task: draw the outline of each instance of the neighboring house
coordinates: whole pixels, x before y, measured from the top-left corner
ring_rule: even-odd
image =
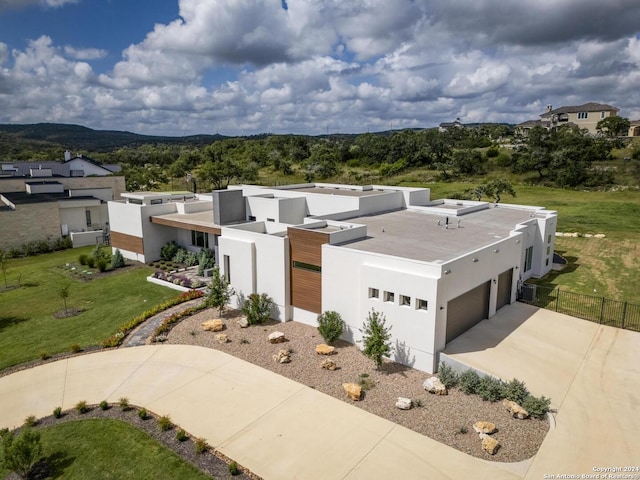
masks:
[[[598,132],[596,127],[599,121],[611,116],[617,116],[619,109],[610,105],[591,102],[577,106],[566,106],[555,109],[550,105],[547,106],[547,111],[540,115],[542,121],[548,124],[548,128],[554,128],[573,123],[581,129],[586,129],[591,135],[596,135]]]
[[[515,133],[524,137],[528,137],[530,130],[536,127],[548,128],[550,122],[545,122],[541,120],[529,120],[519,124],[515,126]]]
[[[440,123],[438,130],[442,133],[447,131],[453,128],[466,128],[464,124],[461,123],[460,118],[455,118],[457,119],[453,122],[446,122]]]
[[[322,184],[304,184],[279,187],[239,186],[207,195],[148,193],[123,194],[124,200],[109,202],[113,248],[119,248],[125,257],[147,262],[159,258],[161,246],[172,240],[194,251],[206,246],[214,250],[220,269],[234,287],[238,304],[251,293],[267,293],[274,301],[273,317],[281,321],[295,320],[315,326],[317,315],[325,310],[339,311],[347,326],[344,338],[353,343],[362,340],[362,324],[371,308],[386,314],[393,338],[396,361],[431,373],[437,368],[438,354],[448,342],[515,299],[517,288],[526,278],[543,276],[551,270],[557,214],[544,208],[457,200],[430,200],[430,189]]]
[[[71,158],[67,151],[65,161],[11,162],[0,162],[0,244],[2,248],[18,247],[28,242],[40,240],[49,240],[69,235],[75,246],[89,245],[103,240],[108,233],[109,220],[107,202],[118,198],[126,190],[124,177],[111,175],[121,169],[117,166],[101,164],[90,159],[79,156]]]
[[[628,132],[628,136],[631,137],[636,137],[640,136],[640,120],[633,120],[635,121],[630,121],[630,127]]]

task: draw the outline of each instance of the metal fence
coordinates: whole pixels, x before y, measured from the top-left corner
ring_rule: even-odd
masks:
[[[640,332],[640,305],[630,303],[592,295],[583,294],[531,284],[524,284],[521,289],[518,296],[519,301],[550,310],[602,324]]]

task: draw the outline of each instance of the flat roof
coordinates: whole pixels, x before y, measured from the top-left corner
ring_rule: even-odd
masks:
[[[357,197],[376,195],[390,192],[389,190],[377,189],[371,189],[367,190],[346,188],[326,187],[314,186],[316,187],[304,187],[285,189],[283,190],[307,193],[323,194],[328,195],[335,195]]]
[[[100,200],[92,196],[78,196],[70,197],[68,191],[63,192],[45,193],[36,193],[30,194],[26,192],[5,192],[0,194],[16,205],[20,205],[55,202],[59,201],[90,200]]]
[[[215,224],[213,221],[213,211],[200,211],[202,212],[188,213],[184,214],[180,213],[173,213],[151,216],[151,222],[179,228],[196,230],[197,231],[205,231],[212,233],[220,234],[220,225]]]
[[[360,240],[339,244],[346,248],[395,256],[429,262],[448,261],[467,253],[492,244],[501,239],[509,237],[511,231],[519,224],[531,219],[532,210],[497,207],[467,214],[461,217],[449,216],[449,227],[445,229],[446,215],[412,210],[401,210],[349,219],[344,221],[367,226],[367,237]],[[458,217],[461,221],[458,229]]]

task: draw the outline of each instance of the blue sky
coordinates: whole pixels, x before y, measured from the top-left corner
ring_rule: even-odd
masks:
[[[224,134],[362,132],[408,127],[429,127],[460,117],[463,122],[519,122],[537,118],[547,106],[577,105],[592,101],[615,105],[626,118],[640,119],[640,3],[636,0],[539,0],[530,3],[517,0],[207,0],[154,1],[142,0],[0,0],[0,123],[60,122],[81,124],[92,128],[127,130],[145,134],[176,135],[219,132]]]

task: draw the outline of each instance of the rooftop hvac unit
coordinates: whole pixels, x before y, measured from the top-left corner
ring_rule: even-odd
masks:
[[[521,298],[523,301],[532,303],[536,301],[536,285],[534,284],[524,284],[523,286],[522,284],[521,294]]]

